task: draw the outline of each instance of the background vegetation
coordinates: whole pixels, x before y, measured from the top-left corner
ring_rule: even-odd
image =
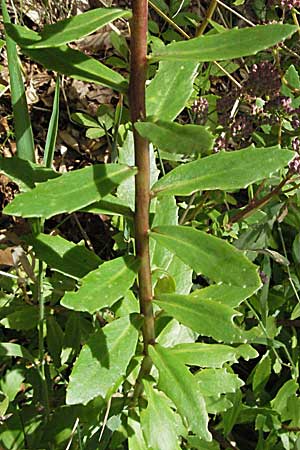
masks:
[[[167,450],[186,449],[295,450],[300,448],[299,380],[300,254],[299,174],[300,170],[300,105],[298,0],[200,1],[178,0],[127,1],[2,2],[1,77],[1,130],[0,189],[3,212],[0,219],[0,356],[0,443],[2,449],[92,449]]]

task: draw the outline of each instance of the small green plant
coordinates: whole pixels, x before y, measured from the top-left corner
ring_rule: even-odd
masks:
[[[1,323],[5,328],[0,350],[4,363],[0,408],[3,421],[0,431],[2,448],[89,449],[171,450],[182,449],[297,449],[300,441],[297,331],[280,331],[286,319],[293,328],[299,315],[298,278],[299,251],[297,179],[298,164],[295,126],[300,88],[298,70],[289,61],[279,73],[274,98],[265,85],[259,94],[251,80],[238,92],[230,106],[220,104],[220,96],[209,93],[210,72],[232,77],[242,58],[270,57],[268,50],[273,47],[278,67],[280,47],[285,39],[294,40],[298,27],[289,23],[276,23],[225,30],[211,19],[217,3],[212,1],[205,20],[183,12],[189,2],[132,0],[130,10],[99,8],[45,27],[40,33],[10,23],[6,3],[2,0],[18,156],[0,159],[0,170],[18,184],[20,192],[4,209],[4,214],[29,220],[31,231],[22,237],[23,248],[31,248],[32,275],[24,286],[13,279],[2,302]],[[116,109],[100,107],[96,119],[76,111],[70,118],[86,128],[88,138],[106,136],[111,146],[111,163],[91,165],[61,175],[52,169],[59,114],[59,73],[112,88],[120,95]],[[27,57],[58,73],[54,102],[45,148],[44,165],[35,164],[33,140],[22,79],[17,60],[16,43]],[[44,232],[45,222],[57,215],[79,212],[111,215],[118,231],[115,258],[105,261],[84,246]],[[126,42],[114,35],[113,44],[117,51],[116,68],[111,68],[67,45],[122,17],[130,25],[130,66],[127,78],[114,69],[128,69]],[[163,39],[156,21],[148,25],[149,5],[170,25]],[[252,106],[256,106],[255,131],[244,133],[243,113]],[[295,261],[291,269],[285,243],[289,228],[293,230],[292,255]],[[253,73],[271,66],[250,60]],[[22,345],[11,340],[6,330],[17,330]],[[283,108],[272,108],[271,100],[279,101]],[[287,308],[278,318],[280,307]]]

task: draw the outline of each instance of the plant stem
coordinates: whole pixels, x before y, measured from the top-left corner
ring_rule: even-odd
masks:
[[[135,238],[136,252],[137,256],[140,260],[140,267],[138,275],[140,311],[144,318],[143,331],[144,353],[146,358],[148,353],[148,345],[155,343],[154,317],[152,303],[152,287],[150,261],[149,246],[149,227],[150,185],[150,169],[149,146],[148,140],[141,137],[134,128],[134,123],[146,117],[145,94],[145,84],[147,76],[147,41],[148,19],[148,4],[147,0],[132,0],[132,7],[133,17],[131,23],[131,71],[129,95],[131,118],[133,125],[134,142],[135,152],[135,163],[138,169],[138,173],[135,178],[135,217],[134,221],[135,229]],[[147,364],[146,367],[142,364],[139,380],[150,371],[151,365]],[[143,390],[137,387],[135,393],[137,398]]]
[[[213,15],[218,3],[217,0],[212,0],[207,11],[206,15],[204,19],[197,29],[196,33],[196,37],[201,37],[204,32],[209,22]]]
[[[276,187],[270,192],[266,195],[260,199],[255,200],[250,202],[246,207],[230,219],[229,225],[231,225],[249,216],[255,210],[260,207],[262,207],[266,205],[275,195],[279,194],[282,189],[287,182],[289,181],[293,174],[289,173],[286,178],[281,181],[277,187]]]

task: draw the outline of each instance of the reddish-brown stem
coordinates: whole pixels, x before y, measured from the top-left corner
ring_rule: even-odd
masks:
[[[279,185],[266,195],[260,199],[255,200],[255,199],[248,204],[244,209],[231,218],[231,219],[228,225],[232,225],[232,224],[237,222],[244,218],[245,218],[253,211],[258,208],[263,206],[268,203],[271,199],[281,191],[285,184],[289,181],[293,174],[289,173],[286,178],[281,181]]]
[[[151,273],[149,251],[149,238],[148,234],[149,228],[150,183],[150,169],[149,146],[148,141],[140,136],[134,128],[133,131],[134,135],[135,157],[135,163],[138,169],[138,173],[135,179],[135,237],[136,253],[140,260],[140,268],[138,276],[140,310],[144,320],[143,330],[144,348],[144,355],[148,356],[148,345],[154,343],[155,338],[153,308],[152,307],[152,290]],[[145,99],[145,86],[147,74],[147,41],[148,19],[148,0],[133,0],[132,5],[133,17],[131,23],[131,68],[129,97],[130,103],[131,119],[134,127],[134,123],[145,118],[146,114]]]

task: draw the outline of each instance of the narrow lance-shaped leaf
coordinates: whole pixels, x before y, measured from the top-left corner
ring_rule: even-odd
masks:
[[[24,84],[22,79],[21,68],[15,42],[9,36],[6,29],[6,45],[8,64],[10,79],[10,88],[13,111],[17,151],[18,158],[35,162],[34,143],[32,129],[27,104]],[[6,4],[6,0],[1,1],[3,20],[6,26],[10,26],[10,20]]]
[[[18,185],[21,191],[26,191],[30,190],[35,187],[35,183],[41,183],[53,178],[57,178],[61,176],[61,174],[53,170],[23,159],[16,157],[10,158],[0,158],[0,173],[3,173]]]
[[[148,381],[144,380],[143,382],[148,403],[147,408],[141,410],[141,422],[142,428],[148,447],[154,450],[181,450],[178,441],[176,426],[176,421],[174,421],[174,413],[171,409],[166,399],[159,393],[158,393]]]
[[[71,373],[67,393],[66,404],[86,404],[95,397],[100,396],[107,399],[115,392],[121,383],[126,371],[128,365],[135,352],[138,338],[138,322],[134,316],[127,316],[114,321],[96,332],[83,347]]]
[[[183,125],[176,123],[158,120],[154,122],[139,122],[134,125],[140,135],[148,139],[161,150],[171,153],[175,153],[188,155],[195,154],[206,154],[213,148],[214,138],[207,127],[199,125]]]
[[[115,195],[108,194],[104,199],[98,202],[93,203],[86,207],[81,209],[82,212],[87,212],[95,214],[99,214],[114,215],[123,216],[131,218],[133,217],[133,212],[129,205],[124,201],[114,196]]]
[[[122,181],[136,173],[136,169],[125,165],[117,164],[102,164],[84,168],[66,173],[56,179],[45,182],[40,184],[33,190],[17,196],[4,210],[5,214],[27,217],[41,217],[48,218],[59,213],[76,211],[97,201],[109,194]]]
[[[187,343],[179,344],[170,349],[174,354],[179,357],[184,364],[202,367],[217,368],[221,368],[226,362],[233,363],[238,363],[238,358],[242,356],[244,359],[256,358],[258,355],[257,351],[248,344],[244,344],[237,347],[233,347],[221,344],[209,344],[200,342],[202,343]]]
[[[165,294],[160,294],[154,301],[169,315],[201,335],[213,337],[216,340],[230,343],[239,342],[246,340],[243,331],[236,326],[233,321],[234,317],[241,314],[232,308],[215,301],[207,300],[198,300],[194,295]]]
[[[193,84],[197,74],[198,63],[169,61],[160,63],[158,71],[148,87],[146,91],[146,106],[147,116],[155,116],[161,120],[170,121],[174,120],[177,116],[184,108],[193,91]]]
[[[50,25],[46,25],[36,39],[32,39],[28,33],[26,27],[19,27],[17,28],[9,27],[11,37],[22,47],[25,47],[33,49],[58,46],[77,40],[96,31],[98,29],[119,18],[128,18],[131,16],[131,12],[120,9],[112,8],[97,8],[67,19],[59,21],[56,23]]]
[[[36,257],[42,260],[52,268],[64,274],[77,278],[81,278],[88,274],[91,271],[96,269],[103,261],[93,252],[82,246],[69,241],[59,236],[54,236],[43,234],[42,233],[36,236],[30,235],[23,237],[26,243],[32,246],[35,253]]]
[[[242,252],[231,246],[228,242],[204,232],[182,226],[161,226],[155,228],[150,234],[151,237],[174,253],[184,262],[196,271],[208,277],[215,282],[225,283],[229,285],[240,287],[245,291],[245,295],[250,295],[260,287],[261,283],[256,266],[247,259]]]
[[[82,284],[78,291],[66,293],[61,302],[62,305],[68,308],[79,311],[86,311],[91,314],[105,307],[110,307],[118,300],[125,295],[127,290],[132,286],[136,276],[139,264],[138,260],[131,256],[117,258],[108,262],[103,263],[99,268],[91,272],[82,279]]]
[[[222,152],[179,166],[160,179],[152,188],[154,195],[189,195],[198,190],[214,190],[218,189],[227,191],[244,188],[253,183],[262,179],[270,177],[271,174],[287,165],[294,157],[294,152],[277,147],[265,148],[250,148],[234,152]]]
[[[211,441],[212,437],[207,427],[208,423],[208,416],[206,410],[205,403],[197,382],[189,371],[173,353],[168,349],[162,347],[158,344],[149,347],[149,354],[154,364],[159,372],[159,387],[173,402],[177,408],[179,414],[182,416],[183,420],[187,420],[190,429],[198,436],[207,441]]]
[[[228,30],[218,34],[211,35],[207,35],[185,41],[173,43],[150,55],[151,60],[155,61],[162,60],[179,61],[209,62],[207,61],[225,60],[247,56],[255,54],[276,44],[291,36],[297,31],[297,27],[289,24],[272,24],[268,25],[258,25],[254,27]]]
[[[117,72],[107,67],[95,59],[90,57],[79,51],[69,48],[66,44],[61,46],[41,49],[31,49],[23,47],[22,52],[35,61],[41,64],[49,70],[53,70],[76,79],[89,82],[96,83],[106,86],[121,92],[127,92],[128,83],[126,79]],[[8,25],[7,30],[8,34],[17,40],[20,27],[23,34],[25,30],[28,39],[39,41],[39,35],[33,31],[16,25]]]
[[[60,79],[58,75],[56,82],[54,99],[53,104],[52,112],[48,129],[45,147],[44,156],[44,163],[46,167],[51,168],[53,160],[58,129],[59,111],[60,84]]]

